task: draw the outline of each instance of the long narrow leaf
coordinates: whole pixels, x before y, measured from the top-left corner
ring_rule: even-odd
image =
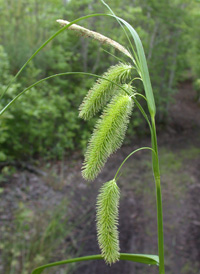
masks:
[[[133,61],[137,67],[138,63],[138,57],[131,42],[127,32],[123,25],[118,19],[114,12],[113,11],[107,3],[104,2],[106,1],[101,0],[101,1],[108,9],[111,13],[116,19],[123,30],[125,34],[125,36],[126,36],[130,46],[134,54],[136,60],[133,59]]]
[[[157,255],[136,254],[123,253],[120,253],[120,260],[130,261],[134,262],[137,262],[150,265],[159,265],[159,260]],[[94,255],[81,257],[71,259],[60,261],[53,263],[47,264],[39,267],[34,270],[33,271],[31,274],[41,274],[46,268],[50,268],[56,266],[72,263],[77,262],[95,260],[103,260],[103,258],[99,253],[98,255]]]
[[[147,99],[148,106],[150,114],[154,117],[156,112],[154,97],[150,80],[148,68],[146,59],[142,43],[137,33],[133,27],[127,22],[124,19],[117,17],[118,21],[119,20],[127,27],[131,34],[134,40],[136,46],[137,52],[139,58],[140,64],[141,76],[144,86],[145,92]]]
[[[106,4],[103,0],[100,1],[110,10],[111,14],[110,16],[114,17],[118,22],[121,26],[122,23],[126,26],[133,38],[136,46],[137,51],[137,55],[135,52],[133,48],[134,47],[132,47],[141,75],[142,80],[144,85],[145,92],[146,94],[149,111],[152,117],[154,117],[156,112],[154,97],[150,80],[148,68],[144,51],[141,40],[140,40],[139,36],[135,30],[128,22],[121,18],[115,15],[115,14],[109,6],[110,5]],[[122,25],[122,29],[126,32],[123,27]],[[126,35],[129,40],[127,33]],[[129,42],[130,44],[130,39]]]

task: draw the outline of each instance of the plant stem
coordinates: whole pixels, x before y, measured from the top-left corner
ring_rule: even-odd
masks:
[[[117,180],[117,176],[125,162],[135,153],[139,151],[143,150],[147,149],[145,150],[150,150],[155,153],[155,152],[152,148],[148,147],[142,147],[140,148],[135,150],[130,153],[124,160],[121,164],[116,173],[114,179]]]
[[[127,94],[129,95],[127,92],[127,90],[123,88],[123,87],[116,83],[106,78],[95,74],[83,72],[65,72],[63,73],[55,74],[42,79],[38,81],[26,88],[10,101],[0,112],[0,116],[6,111],[8,107],[9,107],[20,97],[27,91],[39,84],[43,82],[52,78],[60,76],[73,75],[85,75],[92,76],[94,77],[103,79],[108,81],[114,85],[115,85],[120,88]],[[134,101],[138,106],[138,107],[147,121],[150,127],[151,127],[150,123],[146,114],[145,113],[143,109],[137,100],[133,97],[132,97]]]
[[[163,221],[162,204],[162,199],[161,190],[160,177],[156,177],[158,178],[155,178],[156,186],[156,190],[157,208],[157,217],[158,235],[158,244],[159,262],[159,274],[163,274],[165,273],[164,260],[164,245],[163,228]]]
[[[151,117],[152,125],[151,137],[152,139],[152,147],[156,153],[156,157],[154,153],[152,153],[152,155],[153,171],[155,180],[156,190],[157,211],[157,222],[158,244],[159,264],[159,274],[165,274],[164,259],[164,244],[163,225],[163,216],[162,203],[161,186],[160,179],[159,160],[158,155],[157,142],[156,129],[154,116]]]

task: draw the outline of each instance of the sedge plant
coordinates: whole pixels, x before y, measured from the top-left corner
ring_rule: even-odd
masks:
[[[152,265],[157,265],[159,268],[159,274],[165,274],[164,258],[163,223],[161,189],[158,152],[155,120],[156,108],[145,55],[141,41],[137,33],[131,25],[123,19],[115,15],[109,6],[102,0],[101,1],[109,10],[110,14],[93,14],[82,17],[70,22],[63,20],[56,20],[63,26],[59,30],[44,43],[28,60],[15,76],[1,96],[1,99],[12,83],[18,76],[32,59],[51,41],[62,32],[69,29],[87,37],[91,38],[115,48],[124,54],[125,58],[110,68],[101,76],[90,73],[80,72],[68,72],[56,74],[40,80],[26,88],[4,107],[0,112],[0,116],[21,96],[33,87],[41,83],[54,77],[60,77],[66,75],[78,74],[95,77],[97,79],[94,85],[85,97],[79,109],[79,117],[87,121],[100,112],[101,112],[99,119],[96,124],[93,132],[88,144],[82,169],[82,174],[85,179],[91,181],[95,179],[101,171],[109,157],[113,153],[122,145],[130,118],[132,112],[139,110],[148,124],[151,136],[151,147],[142,147],[135,150],[126,157],[116,172],[114,178],[110,178],[110,181],[104,183],[99,192],[97,199],[97,236],[101,254],[75,258],[57,262],[38,267],[31,274],[38,274],[42,273],[44,269],[65,264],[91,260],[97,260],[104,259],[107,264],[112,264],[119,260],[124,260]],[[118,223],[120,192],[118,184],[119,174],[122,167],[129,157],[141,150],[149,150],[152,154],[152,168],[155,181],[157,208],[158,255],[120,253]],[[100,16],[107,16],[117,21],[122,28],[127,38],[129,50],[115,41],[101,34],[76,25],[79,21],[92,17],[98,17]],[[143,84],[145,96],[137,92],[133,82],[138,78]],[[139,95],[145,100],[149,113],[146,113],[138,100]],[[134,79],[133,77],[133,72],[138,74]]]

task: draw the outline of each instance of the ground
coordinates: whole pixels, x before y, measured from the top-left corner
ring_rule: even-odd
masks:
[[[30,269],[34,266],[75,255],[86,255],[99,253],[96,239],[95,206],[98,190],[102,183],[112,179],[119,165],[132,150],[142,146],[148,146],[150,142],[149,136],[141,140],[135,139],[132,145],[123,147],[109,159],[102,173],[94,183],[85,183],[81,176],[81,158],[75,154],[65,161],[41,166],[44,174],[40,176],[27,171],[15,172],[10,180],[1,184],[0,220],[2,224],[1,233],[4,237],[0,246],[1,254],[1,269],[5,274],[10,273],[22,274],[30,273]],[[200,181],[200,108],[194,100],[195,95],[190,82],[180,85],[179,91],[174,98],[174,103],[170,105],[168,125],[158,133],[158,138],[161,173],[164,218],[165,252],[166,274],[200,274],[199,262],[200,256]],[[151,154],[147,151],[141,151],[130,158],[124,167],[119,182],[121,192],[119,228],[121,252],[157,254],[155,189],[151,169]],[[131,262],[119,262],[111,267],[106,265],[102,260],[88,263],[81,263],[69,269],[63,268],[56,268],[45,273],[62,274],[67,273],[80,274],[94,273],[125,274],[154,274],[158,273],[157,267],[143,265]],[[5,259],[10,266],[5,268]],[[54,250],[53,255],[50,249]],[[16,228],[16,218],[18,223]],[[11,237],[12,233],[16,235]],[[28,263],[30,259],[32,264]]]

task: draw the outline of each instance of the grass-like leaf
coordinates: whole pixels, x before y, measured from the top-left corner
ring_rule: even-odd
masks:
[[[75,263],[85,261],[97,260],[101,260],[103,259],[102,255],[96,254],[98,255],[93,255],[75,258],[67,259],[69,260],[60,261],[44,265],[39,267],[34,270],[33,270],[32,274],[41,274],[45,269],[50,268],[57,266],[58,266],[71,263]],[[139,254],[120,253],[120,255],[119,259],[122,260],[128,261],[137,262],[150,265],[159,265],[159,259],[157,255]]]
[[[133,27],[127,22],[123,19],[115,16],[117,19],[125,25],[131,34],[134,40],[136,47],[139,60],[139,61],[141,76],[143,82],[149,110],[151,116],[154,117],[156,112],[156,110],[154,96],[152,89],[149,73],[146,59],[144,51],[141,40],[140,40],[139,36]]]
[[[105,163],[108,157],[120,147],[124,139],[131,112],[132,112],[133,104],[131,97],[124,93],[120,93],[113,97],[111,101],[104,110],[102,115],[98,121],[95,128],[88,145],[85,155],[85,161],[84,161],[82,174],[85,179],[89,180],[93,180],[98,174],[101,170]]]
[[[125,82],[127,78],[129,78],[132,66],[129,64],[121,63],[121,61],[119,64],[110,67],[107,72],[103,74],[103,78],[106,78],[104,79],[98,79],[94,86],[90,89],[79,109],[80,111],[78,116],[86,120],[87,120],[94,116],[98,111],[104,107],[106,103],[107,103],[118,88],[118,87],[113,84],[112,82],[114,82],[118,84],[123,83]]]
[[[119,260],[120,255],[119,250],[120,250],[119,245],[119,234],[117,229],[118,223],[118,208],[119,204],[120,192],[115,180],[116,179],[107,182],[101,187],[100,192],[97,198],[97,228],[98,240],[99,246],[101,250],[102,256],[105,259],[106,263],[110,264],[114,263]]]

